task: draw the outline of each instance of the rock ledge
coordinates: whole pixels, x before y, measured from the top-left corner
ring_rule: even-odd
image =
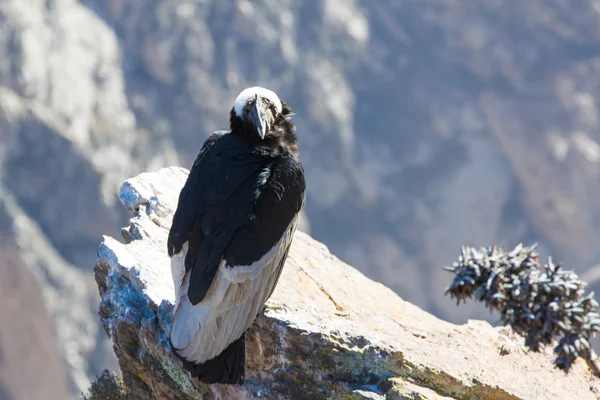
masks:
[[[166,244],[168,230],[179,192],[188,173],[183,168],[166,168],[156,172],[142,174],[125,182],[121,189],[120,201],[134,214],[123,234],[127,245],[106,236],[99,248],[95,276],[102,298],[100,313],[104,327],[112,339],[123,377],[127,398],[183,399],[285,399],[292,398],[323,399],[327,398],[380,399],[598,399],[600,385],[583,363],[578,363],[568,376],[552,368],[552,355],[548,353],[530,354],[507,329],[495,329],[485,322],[472,321],[460,326],[440,320],[400,298],[388,288],[367,278],[329,253],[326,247],[301,232],[297,233],[281,279],[263,314],[257,320],[247,335],[247,358],[245,386],[205,385],[192,380],[172,353],[167,337],[174,295]]]

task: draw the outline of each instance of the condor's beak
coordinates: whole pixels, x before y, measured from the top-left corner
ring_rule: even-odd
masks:
[[[258,94],[255,94],[254,103],[251,108],[248,116],[249,120],[256,130],[259,136],[263,139],[270,128],[269,124],[268,111],[265,106],[263,102],[259,99]]]

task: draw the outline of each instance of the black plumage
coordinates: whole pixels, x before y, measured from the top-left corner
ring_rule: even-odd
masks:
[[[177,297],[171,341],[175,350],[192,372],[205,382],[238,383],[243,382],[244,354],[244,334],[274,290],[287,256],[305,196],[305,183],[303,169],[298,157],[298,145],[294,125],[288,120],[292,110],[272,92],[261,88],[248,88],[240,94],[230,115],[230,132],[217,131],[205,141],[191,169],[187,180],[180,194],[168,240],[168,252],[171,257]]]

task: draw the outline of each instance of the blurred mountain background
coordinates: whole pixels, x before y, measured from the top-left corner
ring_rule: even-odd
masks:
[[[204,139],[215,130],[228,128],[228,113],[239,91],[254,84],[271,88],[293,107],[308,184],[305,230],[345,261],[394,289],[404,298],[446,320],[463,323],[468,318],[498,319],[476,303],[458,308],[442,292],[452,277],[440,268],[456,259],[461,245],[540,243],[540,252],[576,271],[600,289],[600,126],[598,100],[600,96],[600,3],[595,0],[382,0],[378,1],[330,0],[0,0],[0,399],[74,399],[103,368],[116,369],[114,354],[96,315],[99,297],[91,272],[102,233],[117,236],[127,217],[116,195],[122,181],[140,172],[177,164],[189,168]]]

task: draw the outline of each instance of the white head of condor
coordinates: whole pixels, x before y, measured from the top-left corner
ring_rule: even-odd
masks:
[[[194,376],[206,383],[242,384],[244,379],[245,353],[244,336],[273,292],[285,263],[305,197],[305,178],[298,152],[299,148],[294,126],[289,119],[292,114],[290,107],[272,91],[259,87],[252,87],[241,91],[230,112],[230,131],[216,131],[205,141],[194,162],[186,182],[180,193],[168,240],[168,247],[176,293],[176,302],[170,341],[174,350]]]

